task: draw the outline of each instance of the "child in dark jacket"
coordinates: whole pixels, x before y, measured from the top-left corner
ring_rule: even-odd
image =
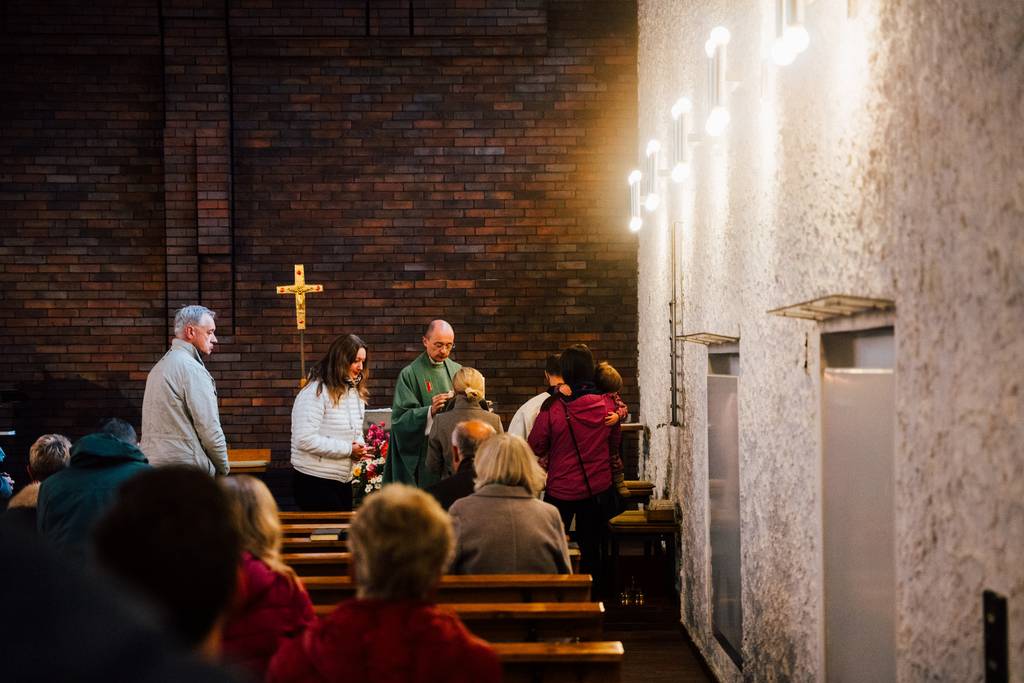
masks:
[[[240,583],[234,606],[228,615],[223,634],[223,650],[225,658],[241,665],[262,680],[270,659],[284,640],[300,633],[315,620],[314,611],[309,597],[293,570],[282,562],[280,552],[282,537],[278,508],[272,494],[263,482],[249,475],[219,479],[232,505],[235,522],[242,539],[243,554],[240,569]]]

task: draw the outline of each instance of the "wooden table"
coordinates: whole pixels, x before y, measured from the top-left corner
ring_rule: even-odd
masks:
[[[611,547],[609,562],[611,572],[612,586],[617,588],[617,576],[620,539],[624,537],[640,539],[644,541],[644,558],[650,560],[653,556],[652,547],[656,543],[660,549],[660,542],[665,540],[669,558],[675,559],[675,545],[679,530],[678,522],[647,522],[645,511],[635,510],[627,510],[608,522],[609,536]]]

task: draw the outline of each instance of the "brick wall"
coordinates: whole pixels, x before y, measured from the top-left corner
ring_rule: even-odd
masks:
[[[48,429],[80,436],[101,413],[138,415],[145,375],[167,345],[169,317],[179,305],[197,300],[218,310],[222,344],[208,365],[218,381],[225,429],[233,447],[272,447],[276,459],[287,459],[289,417],[298,370],[293,304],[272,287],[291,280],[293,262],[306,264],[308,281],[324,284],[326,292],[308,297],[307,360],[317,359],[337,334],[356,331],[370,346],[372,406],[389,405],[394,376],[420,349],[421,326],[432,317],[446,317],[456,326],[456,360],[480,368],[504,418],[539,388],[544,354],[584,340],[623,371],[627,401],[636,406],[636,246],[622,224],[623,179],[635,159],[636,82],[635,3],[542,1],[234,2],[167,0],[162,3],[110,3],[43,13],[33,3],[10,3],[2,20],[3,55],[13,67],[0,79],[0,212],[6,222],[0,241],[0,389],[20,392],[22,401],[0,415],[16,422],[23,442]]]

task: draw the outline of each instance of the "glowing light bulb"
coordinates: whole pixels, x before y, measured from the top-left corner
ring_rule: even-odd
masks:
[[[629,223],[629,228],[631,232],[638,232],[641,228],[643,223],[642,218],[637,216],[632,216]]]
[[[809,45],[810,38],[807,29],[801,24],[793,24],[785,28],[783,35],[783,40],[788,46],[794,55],[801,53],[806,50]]]
[[[638,170],[633,170],[628,177],[628,184],[632,186],[639,182],[642,178],[642,173]]]
[[[685,113],[692,111],[692,103],[690,99],[685,97],[680,97],[674,104],[671,109],[671,115],[674,120],[676,120]]]
[[[718,137],[725,131],[730,121],[730,114],[726,108],[720,106],[713,109],[706,120],[705,129],[708,134],[713,137]]]
[[[656,193],[652,192],[646,196],[644,203],[644,207],[646,211],[651,212],[656,211],[660,205],[660,196]]]
[[[729,43],[731,38],[731,35],[727,28],[723,26],[717,26],[711,31],[710,38],[711,41],[717,44],[725,45]]]
[[[647,143],[646,150],[646,156],[650,157],[652,154],[656,154],[660,149],[660,143],[657,139],[652,139]]]
[[[690,169],[689,164],[680,162],[680,163],[675,164],[671,172],[671,180],[676,183],[681,183],[689,177],[690,173]]]
[[[796,56],[796,52],[792,49],[790,45],[786,40],[779,38],[774,41],[771,50],[772,61],[779,66],[786,66],[792,63]]]

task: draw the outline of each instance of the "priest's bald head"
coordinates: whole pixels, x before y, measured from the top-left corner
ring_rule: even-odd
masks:
[[[454,345],[454,331],[451,325],[443,320],[438,319],[430,322],[423,335],[423,344],[427,354],[433,363],[440,363],[446,360],[450,354]]]

